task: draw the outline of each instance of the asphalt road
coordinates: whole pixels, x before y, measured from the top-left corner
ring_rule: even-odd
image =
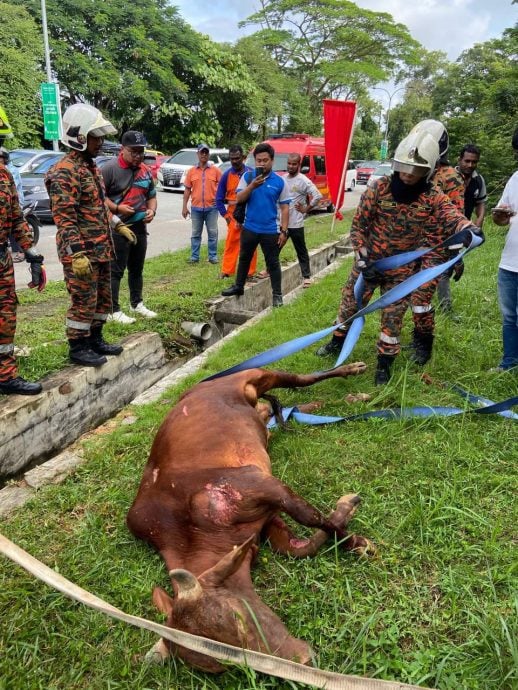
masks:
[[[148,225],[149,236],[147,256],[152,257],[168,251],[174,251],[190,246],[191,228],[191,219],[184,220],[181,215],[183,195],[179,193],[160,191],[158,195],[157,213],[153,222]],[[45,265],[48,280],[61,280],[63,276],[62,268],[57,256],[55,240],[56,226],[49,224],[44,224],[41,230],[38,248],[45,258]],[[16,285],[18,290],[25,288],[30,279],[27,262],[15,264]],[[360,186],[351,192],[347,192],[342,210],[348,210],[356,207],[364,187]],[[220,216],[218,225],[219,229],[219,239],[224,239],[226,235],[226,223]],[[203,243],[206,252],[206,230],[203,234]]]

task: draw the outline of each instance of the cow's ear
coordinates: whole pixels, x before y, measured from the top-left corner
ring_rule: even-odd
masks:
[[[152,594],[152,600],[156,608],[163,613],[169,616],[172,611],[173,607],[173,600],[162,587],[154,587]]]
[[[203,586],[219,586],[230,576],[238,570],[247,554],[250,549],[254,544],[256,537],[257,536],[253,535],[239,546],[235,546],[232,551],[227,554],[214,566],[200,575],[198,579]]]

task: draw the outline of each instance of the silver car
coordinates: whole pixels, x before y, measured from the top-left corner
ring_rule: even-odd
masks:
[[[176,191],[183,192],[184,188],[183,181],[187,170],[198,163],[197,148],[186,148],[178,151],[161,165],[158,171],[157,177],[159,185],[163,189],[169,191]],[[218,166],[229,160],[228,149],[210,149],[209,162]]]
[[[58,153],[52,150],[36,149],[15,149],[10,152],[10,163],[15,166],[20,174],[34,171],[40,164],[48,159],[55,159]]]

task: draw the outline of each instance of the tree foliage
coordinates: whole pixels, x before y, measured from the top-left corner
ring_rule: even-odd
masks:
[[[35,22],[24,8],[6,3],[0,1],[0,12],[2,19],[0,26],[0,79],[1,105],[6,111],[13,129],[14,139],[7,141],[10,147],[35,145],[39,140],[40,106],[37,96],[40,82],[45,81],[40,66],[43,55],[43,43],[42,36]]]
[[[261,9],[246,19],[241,25],[261,25],[260,29],[255,35],[272,54],[283,71],[292,78],[300,94],[307,99],[314,120],[320,121],[322,99],[330,97],[339,98],[351,98],[363,93],[368,86],[387,79],[403,65],[417,63],[417,43],[410,35],[406,27],[395,22],[388,13],[378,13],[363,9],[348,0],[261,0]]]

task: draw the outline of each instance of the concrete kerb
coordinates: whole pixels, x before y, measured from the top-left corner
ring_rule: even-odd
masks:
[[[24,473],[23,478],[7,486],[0,490],[0,518],[8,515],[34,497],[38,489],[51,483],[60,483],[85,461],[82,455],[81,443],[92,434],[91,428],[76,439],[74,444],[51,459]],[[253,326],[258,323],[271,311],[272,307],[267,307],[241,325],[235,328],[200,354],[177,367],[165,376],[161,375],[158,382],[155,377],[153,384],[125,404],[134,405],[150,404],[160,398],[166,390],[199,370],[205,363],[210,355],[215,352],[230,338],[235,337],[245,329]],[[350,250],[339,247],[331,262],[315,275],[315,282],[319,282],[325,276],[336,271],[344,259],[350,255]],[[304,288],[300,285],[293,289],[285,296],[284,300],[287,305],[296,298]],[[157,375],[159,370],[158,361],[153,362]],[[117,423],[124,423],[124,419],[118,419]],[[68,391],[68,381],[64,390]],[[155,334],[148,334],[153,337],[159,337]]]

